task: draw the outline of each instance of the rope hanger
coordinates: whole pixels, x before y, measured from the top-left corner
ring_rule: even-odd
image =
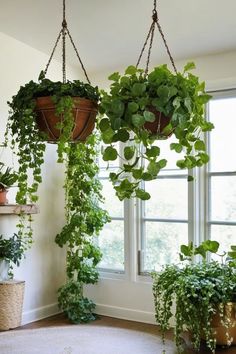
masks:
[[[77,49],[67,26],[66,15],[66,10],[65,1],[67,0],[63,0],[63,16],[62,27],[59,33],[54,46],[48,62],[44,71],[45,77],[52,59],[60,39],[61,39],[62,36],[62,65],[63,83],[66,83],[66,36],[67,34],[75,51],[78,59],[82,68],[82,69],[89,84],[91,84],[84,66]]]
[[[149,67],[151,51],[152,49],[153,41],[156,25],[160,34],[162,38],[169,57],[172,65],[176,74],[177,74],[177,70],[172,56],[171,54],[168,46],[163,32],[161,26],[159,22],[159,19],[157,11],[157,2],[158,1],[154,0],[154,6],[152,12],[152,22],[143,46],[137,62],[136,67],[140,66],[139,65],[145,49],[147,45],[148,41],[149,41],[148,53],[147,58],[145,70],[145,76],[146,74],[147,76]]]

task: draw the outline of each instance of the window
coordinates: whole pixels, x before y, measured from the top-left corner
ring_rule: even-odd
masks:
[[[211,159],[208,168],[208,221],[206,230],[212,240],[216,240],[221,243],[221,251],[228,250],[230,245],[236,244],[236,158],[235,160],[236,142],[235,134],[236,128],[236,91],[227,91],[225,92],[216,94],[209,104],[209,120],[215,125],[215,129],[210,134],[208,143]]]
[[[124,203],[120,202],[116,196],[112,185],[108,178],[111,171],[118,169],[119,165],[119,161],[117,160],[111,163],[110,164],[109,169],[107,169],[107,164],[101,160],[99,161],[100,169],[100,173],[99,178],[103,186],[103,195],[105,199],[104,208],[108,211],[111,218],[111,222],[106,224],[99,236],[99,245],[103,254],[103,258],[99,265],[99,268],[104,271],[112,270],[118,272],[124,272]]]
[[[161,156],[168,156],[168,163],[165,170],[161,172],[156,180],[145,183],[144,187],[151,195],[151,199],[145,202],[140,202],[141,213],[140,224],[140,255],[139,260],[140,264],[139,269],[141,274],[151,270],[160,268],[162,265],[170,263],[177,262],[179,258],[178,254],[181,243],[188,243],[188,192],[187,171],[179,170],[176,166],[176,152],[170,151],[169,144],[174,141],[174,136],[171,139],[159,141],[158,145],[161,150]]]

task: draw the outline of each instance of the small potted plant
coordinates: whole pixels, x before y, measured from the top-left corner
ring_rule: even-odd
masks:
[[[3,235],[0,235],[0,280],[7,280],[12,278],[13,277],[12,268],[12,264],[19,266],[21,258],[22,260],[24,253],[23,240],[16,234],[13,235],[13,236],[8,239],[3,238]]]
[[[24,293],[25,281],[17,281],[13,279],[13,264],[19,266],[21,260],[22,260],[25,251],[24,242],[19,235],[15,234],[8,239],[4,239],[2,235],[0,235],[0,304],[1,302],[0,311],[0,330],[6,330],[17,327],[19,326],[21,322]]]
[[[43,70],[39,77],[39,83],[32,81],[21,87],[19,91],[8,103],[10,107],[10,113],[7,125],[6,138],[6,144],[10,133],[11,141],[17,155],[19,164],[19,181],[18,185],[19,189],[15,200],[20,204],[26,204],[28,198],[30,202],[36,202],[38,198],[36,194],[38,185],[41,181],[41,166],[44,161],[44,154],[46,142],[56,142],[58,145],[58,158],[59,162],[63,162],[63,155],[67,153],[68,144],[72,141],[84,141],[94,128],[96,113],[97,115],[97,104],[99,97],[98,88],[82,82],[78,80],[64,82],[53,82],[45,77]],[[33,181],[30,185],[28,182],[28,175],[32,170]]]
[[[16,173],[12,171],[13,170],[9,167],[5,168],[5,167],[4,163],[0,162],[0,204],[6,204],[8,203],[7,198],[7,194],[9,186],[10,187],[17,181],[18,177]]]
[[[215,254],[218,252],[219,242],[209,240],[204,242],[198,247],[193,247],[193,244],[181,246],[181,251],[180,255],[181,263],[179,264],[165,266],[161,272],[152,272],[156,320],[160,327],[164,337],[165,333],[170,327],[170,321],[173,315],[175,322],[174,328],[176,345],[180,353],[182,341],[181,336],[186,329],[190,334],[190,339],[195,350],[199,350],[201,339],[205,340],[208,348],[214,353],[217,344],[229,346],[236,343],[236,324],[235,320],[236,300],[236,246],[231,246],[231,251],[226,254],[225,252],[219,256],[220,261],[214,260],[207,262],[207,257],[209,252]],[[194,256],[202,256],[202,262],[198,263],[192,263]],[[175,304],[175,310],[173,313],[173,304]]]
[[[148,74],[143,70],[130,65],[123,76],[116,72],[109,77],[112,82],[109,93],[102,91],[102,95],[100,107],[100,113],[104,116],[100,119],[99,126],[104,144],[108,144],[103,151],[103,160],[108,161],[114,161],[119,156],[123,159],[123,163],[119,171],[110,173],[110,178],[120,200],[134,196],[143,199],[149,199],[150,195],[140,188],[140,182],[155,179],[160,171],[166,166],[167,161],[161,154],[160,147],[155,143],[161,139],[166,139],[173,134],[176,138],[176,142],[170,144],[170,149],[179,153],[184,152],[184,157],[176,162],[177,167],[190,169],[196,166],[201,166],[209,161],[204,142],[202,138],[203,133],[212,129],[213,125],[205,120],[204,113],[204,107],[211,97],[205,91],[205,85],[189,71],[195,67],[193,63],[188,63],[185,67],[183,73],[172,73],[165,64],[155,68]],[[126,143],[120,156],[114,144],[118,142]],[[142,161],[146,161],[146,165]]]

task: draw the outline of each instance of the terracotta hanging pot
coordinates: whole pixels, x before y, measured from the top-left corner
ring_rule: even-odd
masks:
[[[71,141],[85,141],[87,137],[91,134],[94,128],[95,124],[95,120],[97,113],[98,109],[98,105],[93,101],[88,99],[77,97],[72,97],[74,105],[72,111],[74,122],[74,127],[71,133]],[[46,134],[48,138],[48,142],[55,142],[59,139],[60,135],[60,131],[57,127],[57,124],[60,123],[64,116],[56,116],[55,111],[55,104],[52,100],[51,96],[46,97],[40,97],[36,99],[36,105],[35,110],[37,114],[36,120],[40,131]]]
[[[7,192],[9,192],[5,189],[1,189],[0,192],[0,205],[3,205],[8,204],[7,196]]]
[[[152,112],[156,117],[156,120],[153,122],[147,122],[144,124],[144,128],[154,135],[158,135],[160,139],[166,139],[170,137],[173,133],[174,132],[174,128],[170,130],[165,131],[163,130],[167,127],[171,120],[171,117],[168,117],[166,116],[155,108],[155,107],[152,106],[148,108],[148,111]]]

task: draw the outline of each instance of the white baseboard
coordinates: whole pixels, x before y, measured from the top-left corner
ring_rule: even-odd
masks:
[[[96,308],[95,311],[97,314],[122,319],[133,321],[135,321],[152,324],[156,324],[155,317],[154,313],[152,312],[143,311],[132,309],[101,304],[96,304]]]
[[[58,304],[56,303],[54,304],[52,304],[41,307],[28,311],[23,312],[22,317],[22,325],[26,324],[45,318],[55,315],[61,312],[58,307]]]

